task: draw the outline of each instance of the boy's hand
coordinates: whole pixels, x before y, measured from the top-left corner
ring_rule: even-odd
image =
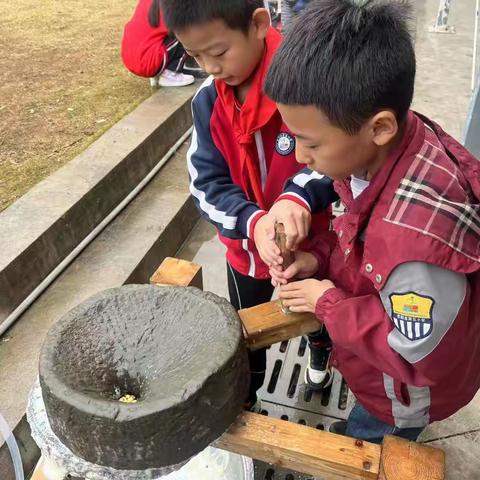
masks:
[[[280,298],[284,306],[289,308],[290,311],[295,312],[306,312],[315,313],[317,302],[325,293],[327,291],[336,287],[331,281],[327,280],[320,281],[312,279],[308,279],[302,281],[290,283],[282,287],[280,294]]]
[[[311,224],[311,213],[305,208],[290,200],[280,200],[273,205],[268,215],[270,223],[269,228],[274,231],[275,222],[283,223],[287,240],[286,243],[286,248],[289,250],[295,251],[298,246],[307,236],[309,232]]]
[[[288,281],[294,278],[298,278],[303,279],[312,277],[317,272],[319,267],[317,258],[310,253],[299,251],[295,253],[295,260],[293,264],[288,267],[284,272],[280,266],[272,266],[270,269],[270,274],[272,278],[272,282],[273,286],[282,285],[286,285]]]
[[[260,218],[256,224],[254,230],[254,241],[262,261],[271,267],[272,266],[281,265],[283,261],[279,247],[275,244],[275,223],[270,216],[270,213]]]

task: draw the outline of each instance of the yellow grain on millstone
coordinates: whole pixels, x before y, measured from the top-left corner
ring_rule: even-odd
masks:
[[[132,404],[137,402],[137,400],[135,396],[130,394],[126,394],[119,399],[119,401],[123,403]]]

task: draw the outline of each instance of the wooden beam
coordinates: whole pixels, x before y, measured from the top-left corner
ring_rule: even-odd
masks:
[[[359,441],[351,438],[322,431],[309,427],[252,413],[245,412],[239,416],[235,424],[213,445],[219,448],[250,457],[285,468],[297,471],[327,480],[349,479],[354,480],[377,480],[379,475],[381,446]]]
[[[445,476],[445,454],[442,450],[421,444],[412,442],[408,442],[393,436],[388,436],[384,439],[381,458],[381,468],[379,480],[444,480]]]
[[[150,284],[174,286],[193,286],[203,290],[202,267],[195,263],[175,258],[167,257],[150,279]]]
[[[245,336],[248,347],[252,350],[258,349],[305,334],[314,332],[320,329],[321,324],[313,314],[297,313],[284,313],[280,301],[274,301],[263,304],[247,309],[240,310],[239,313],[244,329]]]
[[[55,465],[52,460],[47,460],[45,457],[41,456],[39,461],[30,479],[33,480],[66,480],[70,478],[67,474],[65,470]]]
[[[42,470],[41,470],[37,468],[33,473],[31,479],[32,480],[49,480],[45,475]]]

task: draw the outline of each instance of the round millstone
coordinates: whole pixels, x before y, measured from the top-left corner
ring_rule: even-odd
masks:
[[[52,430],[67,447],[78,456],[92,463],[125,470],[160,468],[181,464],[202,450],[226,431],[241,411],[248,392],[248,360],[238,314],[226,300],[194,288],[176,288],[130,285],[106,291],[86,301],[65,315],[49,332],[40,356],[40,382],[46,410]]]

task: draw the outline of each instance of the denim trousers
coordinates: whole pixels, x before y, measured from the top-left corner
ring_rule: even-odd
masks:
[[[415,442],[425,427],[413,428],[399,428],[385,423],[370,414],[361,404],[357,402],[350,414],[347,421],[346,435],[352,437],[374,443],[381,444],[385,435],[394,435]]]

